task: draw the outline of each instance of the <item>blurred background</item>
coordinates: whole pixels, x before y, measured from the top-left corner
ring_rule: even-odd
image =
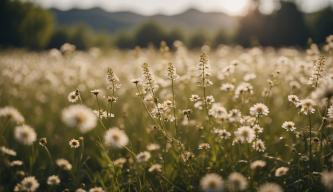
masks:
[[[214,48],[221,44],[249,46],[272,46],[276,47],[287,46],[305,47],[312,42],[322,44],[327,36],[333,33],[333,0],[170,0],[166,1],[148,0],[0,0],[0,49],[15,48],[21,48],[37,50],[56,48],[67,42],[76,45],[77,49],[85,50],[92,47],[130,49],[136,46],[144,47],[158,46],[163,39],[170,47],[174,41],[179,40],[186,44],[189,48],[198,48],[205,44],[209,45]]]

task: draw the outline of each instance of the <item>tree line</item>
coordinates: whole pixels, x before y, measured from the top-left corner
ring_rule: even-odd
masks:
[[[215,47],[221,44],[231,44],[247,46],[259,45],[264,46],[297,46],[302,47],[306,46],[309,40],[318,43],[323,43],[328,35],[333,34],[333,12],[330,6],[316,13],[308,14],[301,12],[293,1],[280,1],[280,8],[268,15],[262,14],[259,10],[259,6],[255,6],[250,10],[246,16],[240,18],[238,30],[232,34],[226,34],[223,29],[212,35],[203,30],[189,33],[181,29],[166,29],[156,23],[152,22],[144,23],[131,33],[122,32],[112,35],[105,33],[97,32],[87,26],[82,24],[75,26],[68,27],[56,26],[52,13],[32,3],[15,0],[2,0],[0,3],[0,25],[2,29],[0,31],[0,47],[19,47],[33,49],[57,48],[66,42],[72,43],[79,49],[87,49],[94,46],[103,47],[110,47],[114,46],[123,49],[128,49],[137,46],[144,47],[151,46],[159,46],[160,42],[165,41],[170,47],[174,41],[179,40],[183,42],[190,48],[198,48],[205,44]]]

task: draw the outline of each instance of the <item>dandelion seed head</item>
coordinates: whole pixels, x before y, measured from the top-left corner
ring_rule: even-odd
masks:
[[[202,177],[200,181],[200,185],[203,191],[208,192],[219,192],[223,191],[224,186],[224,182],[222,178],[222,177],[215,173],[210,173],[208,174],[207,174],[203,177]]]
[[[27,176],[29,177],[25,177],[20,183],[20,186],[23,191],[27,191],[32,192],[36,191],[39,187],[40,184],[39,183],[37,179],[33,176]]]
[[[107,130],[104,136],[104,142],[106,146],[111,147],[118,148],[122,148],[128,144],[129,140],[127,136],[124,131],[119,129],[120,128],[114,127]]]
[[[240,173],[236,172],[232,172],[228,177],[227,185],[229,189],[229,190],[234,191],[242,191],[246,190],[248,186],[248,182],[245,176],[244,176]]]
[[[18,124],[20,124],[24,123],[25,119],[24,118],[19,111],[15,108],[10,106],[5,106],[7,107],[0,108],[0,117],[7,118],[8,118],[12,121]]]
[[[34,129],[27,125],[23,125],[15,127],[14,134],[16,140],[22,144],[27,145],[31,145],[36,141],[37,137],[37,135]]]
[[[266,184],[262,184],[260,187],[259,185],[258,192],[283,192],[283,189],[278,184],[272,183],[264,183]]]
[[[96,127],[97,123],[97,118],[93,111],[87,107],[83,105],[75,104],[77,105],[72,105],[62,110],[62,119],[65,124],[70,127],[79,129],[81,133],[86,133],[90,131]]]

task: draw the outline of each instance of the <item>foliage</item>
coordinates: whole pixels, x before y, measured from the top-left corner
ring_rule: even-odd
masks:
[[[3,46],[21,46],[34,49],[38,49],[45,48],[47,45],[51,36],[53,29],[53,16],[47,11],[30,3],[18,1],[4,0],[0,2],[0,16],[1,20],[0,26],[2,26],[0,33],[0,44]]]

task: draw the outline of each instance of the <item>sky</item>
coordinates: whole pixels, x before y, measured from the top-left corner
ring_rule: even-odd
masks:
[[[106,10],[111,11],[131,11],[145,15],[162,14],[170,15],[179,13],[190,8],[194,8],[198,9],[202,11],[219,11],[224,12],[231,15],[240,15],[244,14],[248,6],[249,0],[29,0],[39,4],[47,8],[53,7],[66,10],[72,8],[82,8],[101,7]],[[328,5],[333,5],[333,0],[295,0],[299,2],[301,9],[307,12],[310,12],[318,10]],[[263,0],[263,7],[264,12],[270,12],[274,7],[274,0]]]

